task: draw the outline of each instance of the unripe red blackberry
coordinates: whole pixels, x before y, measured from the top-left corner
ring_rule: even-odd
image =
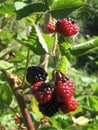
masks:
[[[43,81],[39,81],[33,84],[32,93],[32,95],[34,91],[35,92],[38,88],[40,86],[43,84]]]
[[[36,97],[37,101],[41,103],[45,103],[49,101],[50,100],[51,100],[54,90],[53,86],[51,84],[47,83],[45,83],[41,84],[35,91],[33,91],[34,96]],[[34,89],[33,88],[33,90],[34,90]]]
[[[42,68],[38,66],[30,66],[32,67],[28,67],[26,77],[27,81],[32,85],[36,83],[37,82],[41,81],[45,81],[47,76],[47,75],[46,71]]]
[[[61,105],[60,109],[63,113],[67,114],[66,113],[72,112],[70,111],[75,111],[77,109],[78,105],[77,101],[76,100],[74,97],[70,97],[72,98],[69,98],[66,102]]]
[[[78,26],[77,26],[73,20],[69,18],[64,18],[66,19],[61,19],[57,21],[56,26],[56,31],[62,35],[66,37],[71,36],[77,33],[79,30]]]
[[[55,114],[57,114],[55,113],[59,111],[59,106],[61,105],[52,98],[51,100],[46,103],[42,104],[43,103],[39,103],[38,107],[39,105],[39,110],[43,115],[51,117]]]
[[[55,31],[55,24],[49,23],[46,25],[46,31],[47,29],[48,33],[54,33]]]
[[[74,86],[71,80],[66,76],[63,77],[61,77],[58,81],[57,79],[55,90],[54,94],[55,93],[56,100],[59,102],[64,102],[68,99],[72,97],[74,93]]]

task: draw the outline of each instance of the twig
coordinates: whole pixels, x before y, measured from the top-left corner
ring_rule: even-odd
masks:
[[[30,50],[28,49],[27,56],[26,60],[27,58],[26,65],[23,78],[22,83],[22,88],[24,85],[26,74],[27,68],[30,60],[29,55],[30,57]]]
[[[20,88],[18,89],[19,86],[21,86],[21,82],[22,83],[18,77],[14,75],[3,70],[2,71],[5,75],[10,86],[13,91],[13,95],[14,94],[16,98],[21,111],[23,118],[24,123],[26,126],[28,130],[35,130],[34,126],[33,125],[32,120],[29,113],[28,108],[27,108],[22,94]]]
[[[2,20],[2,22],[0,28],[1,29],[6,25],[7,21],[7,14],[5,14]]]
[[[54,38],[54,44],[53,49],[51,53],[53,57],[54,61],[54,67],[56,67],[56,53],[55,55],[56,51],[57,44],[58,42],[57,33],[55,33]]]
[[[5,130],[5,126],[1,126],[1,130]]]

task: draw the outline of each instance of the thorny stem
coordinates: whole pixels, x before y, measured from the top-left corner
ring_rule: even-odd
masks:
[[[28,49],[27,56],[26,60],[27,58],[26,65],[23,78],[22,83],[22,88],[24,85],[26,74],[27,69],[30,59],[29,55],[30,57],[30,50]]]
[[[55,33],[54,38],[54,44],[53,49],[51,53],[53,57],[54,61],[54,67],[56,67],[56,49],[58,41],[57,34],[58,33]]]
[[[23,95],[22,94],[21,89],[18,87],[21,86],[21,82],[22,83],[20,79],[16,76],[10,73],[3,70],[2,71],[5,75],[10,86],[13,91],[13,93],[16,98],[21,111],[23,118],[24,124],[26,125],[27,129],[28,130],[35,130],[35,129],[32,123],[32,119],[31,118],[27,107],[26,106]]]
[[[0,27],[0,31],[2,31],[2,30],[7,23],[9,19],[10,19],[15,15],[13,15],[8,18],[7,19],[8,15],[6,13],[4,16]]]
[[[43,15],[43,14],[39,15],[38,15],[36,19],[35,24],[37,24],[37,23],[41,18]]]
[[[5,130],[5,126],[1,126],[1,130]]]
[[[6,25],[7,21],[6,17],[7,19],[7,14],[5,14],[2,20],[1,27],[0,25],[0,30]]]
[[[23,96],[22,96],[20,92],[20,95],[18,91],[18,96],[16,93],[15,95],[21,110],[23,116],[24,122],[26,125],[28,129],[29,130],[34,130],[34,126],[32,125],[32,121],[27,107],[26,106]]]

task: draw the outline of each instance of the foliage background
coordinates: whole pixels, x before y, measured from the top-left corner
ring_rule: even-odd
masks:
[[[0,3],[0,70],[1,68],[0,75],[0,126],[1,128],[5,127],[5,130],[19,129],[19,124],[15,123],[17,116],[17,114],[21,115],[19,107],[11,89],[7,81],[5,75],[1,72],[4,70],[12,73],[18,76],[19,78],[24,79],[26,68],[29,65],[37,65],[41,64],[42,56],[47,53],[47,47],[49,51],[48,54],[52,51],[54,39],[53,37],[48,35],[45,29],[45,22],[47,22],[46,15],[48,9],[52,15],[56,20],[61,18],[68,17],[72,17],[76,22],[79,26],[80,29],[79,34],[74,36],[70,38],[63,38],[60,36],[58,37],[60,42],[59,46],[56,51],[57,59],[57,64],[62,57],[62,55],[66,55],[67,59],[67,73],[75,84],[75,97],[78,101],[79,105],[78,109],[74,112],[65,115],[60,112],[54,116],[50,118],[49,117],[45,117],[39,112],[35,98],[31,95],[30,90],[28,83],[24,80],[24,85],[25,87],[23,91],[25,102],[27,106],[33,121],[36,129],[43,130],[47,129],[50,130],[92,130],[97,130],[98,126],[98,65],[98,37],[97,39],[98,31],[98,21],[97,23],[98,15],[98,0],[78,0],[76,1],[72,0],[66,1],[68,0],[57,0],[55,3],[55,0],[1,0]],[[50,55],[47,71],[49,75],[48,80],[49,82],[52,78],[52,72],[54,69],[53,57],[52,59]],[[43,123],[43,119],[48,118],[50,124]],[[89,43],[76,48],[75,46],[85,42]],[[41,30],[37,29],[35,25],[39,24]],[[43,43],[43,38],[46,43]],[[29,59],[27,58],[29,53]]]

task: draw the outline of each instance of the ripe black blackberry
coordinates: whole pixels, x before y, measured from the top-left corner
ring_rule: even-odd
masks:
[[[30,66],[32,67],[28,67],[26,77],[27,81],[31,84],[33,84],[39,81],[45,81],[47,76],[47,75],[46,71],[42,68],[38,66]]]
[[[39,103],[38,108],[39,106],[39,110],[43,115],[51,117],[55,114],[57,114],[55,113],[59,111],[60,103],[59,103],[52,98],[51,100],[43,104],[41,103]]]
[[[45,103],[49,101],[50,100],[51,100],[54,90],[54,88],[51,84],[47,83],[44,83],[40,85],[36,90],[34,89],[32,89],[32,94],[34,94],[35,98],[36,96],[37,101],[41,103]]]

